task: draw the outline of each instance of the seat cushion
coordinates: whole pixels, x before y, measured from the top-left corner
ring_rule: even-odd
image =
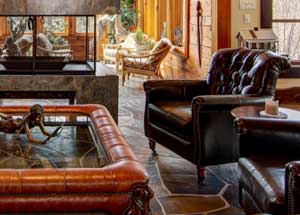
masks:
[[[104,49],[104,54],[105,56],[116,57],[118,50],[119,49],[110,49],[106,48],[108,49]]]
[[[239,180],[241,187],[245,189],[251,196],[255,200],[257,204],[263,212],[275,214],[283,214],[284,210],[285,188],[284,180],[285,174],[285,164],[289,162],[289,158],[270,158],[265,156],[263,157],[241,158],[239,161],[239,165],[240,173]]]
[[[139,59],[131,58],[125,58],[123,62],[123,66],[127,68],[133,68],[135,69],[146,70],[150,72],[154,72],[156,68],[156,65],[154,65],[150,64],[148,58],[137,58]]]
[[[154,104],[149,104],[149,116],[150,122],[186,140],[190,140],[192,135],[192,122],[191,105],[191,101],[175,101],[171,102],[161,102]]]

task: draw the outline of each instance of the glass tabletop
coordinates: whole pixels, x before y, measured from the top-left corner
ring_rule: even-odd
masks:
[[[10,168],[15,169],[46,168],[100,168],[109,164],[109,160],[105,150],[95,132],[89,117],[82,115],[68,113],[56,115],[52,114],[45,114],[45,129],[50,133],[54,132],[57,128],[61,126],[57,136],[53,137],[45,144],[31,144],[29,143],[25,134],[9,134],[0,132],[0,169],[6,169]],[[43,135],[38,127],[31,128],[31,130],[33,137],[39,140],[45,140],[47,137]],[[22,118],[22,114],[14,114],[13,118]]]

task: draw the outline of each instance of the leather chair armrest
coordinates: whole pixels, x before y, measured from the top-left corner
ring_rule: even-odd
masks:
[[[204,95],[209,94],[209,87],[206,82],[205,80],[151,80],[144,83],[144,88],[146,95],[147,102],[152,103],[158,101],[168,101],[173,100],[177,101],[188,100],[192,100],[194,96],[200,95]]]
[[[244,95],[207,95],[205,96],[198,96],[193,99],[193,111],[197,111],[198,112],[203,110],[204,111],[230,111],[234,108],[240,106],[260,105],[264,105],[265,101],[267,98],[271,98],[270,96],[266,96]]]
[[[300,196],[299,192],[300,188],[300,161],[295,161],[291,162],[286,165],[285,178],[285,192],[286,206],[286,210],[287,214],[296,214],[296,212],[299,212],[299,208]]]
[[[286,157],[292,160],[300,160],[300,122],[296,121],[276,120],[270,119],[239,118],[235,124],[237,127],[236,131],[240,149],[240,157],[259,156],[265,156]]]
[[[291,121],[275,119],[263,118],[241,118],[236,121],[236,122],[239,129],[241,133],[244,133],[253,132],[256,130],[263,130],[273,132],[287,132],[292,133],[290,132],[295,132],[300,134],[300,121]]]
[[[236,107],[244,105],[261,105],[265,103],[265,97],[261,97],[240,95],[213,95],[209,96],[198,96],[193,99],[192,108],[192,116],[194,133],[194,145],[195,159],[194,163],[198,163],[203,166],[221,164],[233,162],[236,162],[239,157],[239,152],[238,147],[234,143],[235,141],[233,123],[234,118],[231,114],[231,110]]]

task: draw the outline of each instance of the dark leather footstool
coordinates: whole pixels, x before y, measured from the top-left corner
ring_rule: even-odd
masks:
[[[265,212],[270,213],[274,215],[281,215],[285,214],[285,185],[284,181],[285,171],[284,165],[289,162],[286,160],[277,158],[269,159],[265,157],[255,157],[251,158],[241,158],[239,161],[239,168],[240,172],[239,181],[239,194],[240,202],[244,209],[247,214],[254,214],[260,212]]]

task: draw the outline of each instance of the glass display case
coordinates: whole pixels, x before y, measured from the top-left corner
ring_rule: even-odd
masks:
[[[96,15],[88,15],[18,15],[0,16],[0,74],[57,74],[76,75],[95,74],[96,70],[96,58],[97,54],[96,37]]]

